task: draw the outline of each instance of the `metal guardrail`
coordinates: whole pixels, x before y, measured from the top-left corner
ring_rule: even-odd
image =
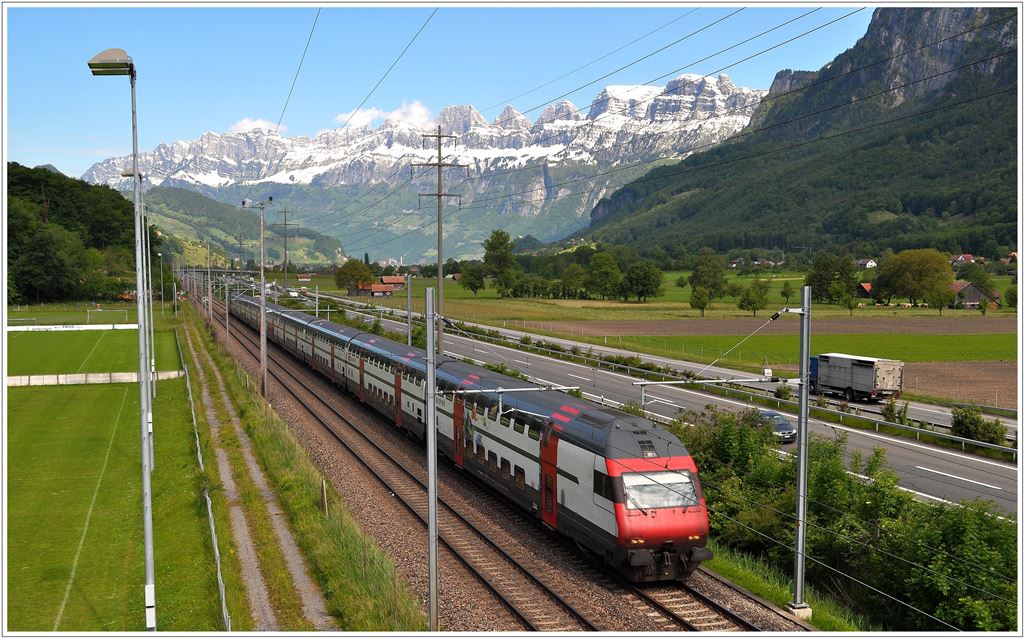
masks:
[[[212,507],[212,502],[207,488],[204,487],[203,493],[206,504],[209,524],[216,567],[216,573],[221,606],[222,621],[226,631],[231,631],[231,618],[226,603],[225,587],[222,575],[221,560]],[[195,408],[190,380],[189,369],[185,361],[177,329],[174,330],[175,340],[184,373],[196,445],[198,463],[201,471],[205,474],[205,468],[195,412]]]
[[[472,331],[466,331],[474,336],[501,345],[513,344],[518,349],[532,350],[563,358],[567,356],[589,362],[594,362],[593,367],[609,368],[647,375],[655,375],[674,380],[687,380],[685,377],[608,361],[582,353],[547,349],[533,344],[525,344],[511,336],[496,337]],[[1017,453],[1016,448],[969,439],[932,430],[905,425],[829,409],[811,406],[812,410],[837,416],[841,425],[844,418],[854,418],[873,424],[877,433],[883,426],[915,433],[917,441],[922,434],[933,437],[960,443],[963,450],[969,445],[1011,453],[1015,461]],[[797,408],[799,403],[760,394],[722,386],[721,390],[727,393],[735,393],[748,399],[755,398],[775,401],[780,408],[783,404]],[[354,306],[366,306],[370,305],[332,297],[330,298]],[[931,423],[932,426],[949,429],[949,426]],[[395,309],[379,307],[391,311]]]

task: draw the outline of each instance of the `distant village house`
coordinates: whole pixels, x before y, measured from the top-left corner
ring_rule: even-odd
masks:
[[[387,284],[360,284],[354,289],[348,289],[349,296],[361,296],[382,297],[391,296],[394,291],[394,286]]]

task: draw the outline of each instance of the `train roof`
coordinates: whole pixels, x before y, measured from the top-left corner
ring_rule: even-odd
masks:
[[[500,393],[503,408],[515,409],[519,414],[518,419],[525,415],[541,423],[551,421],[561,438],[608,458],[686,456],[690,454],[676,436],[646,418],[635,416],[584,398],[578,398],[561,391]],[[330,337],[342,337],[391,360],[396,364],[411,367],[423,373],[426,367],[424,350],[324,319],[317,319],[306,313],[268,302],[267,308]],[[437,369],[439,390],[498,390],[537,387],[536,383],[519,379],[442,354]],[[466,403],[494,404],[497,400],[499,392],[463,394]],[[256,303],[251,297],[243,296],[250,303]]]

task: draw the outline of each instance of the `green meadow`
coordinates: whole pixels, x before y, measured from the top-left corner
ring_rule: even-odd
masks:
[[[8,606],[7,631],[142,631],[144,627],[144,562],[142,530],[138,386],[134,384],[9,388],[8,418],[7,585]],[[152,475],[158,628],[173,631],[221,629],[216,578],[193,441],[184,379],[161,381],[154,409],[156,465]]]
[[[36,374],[107,372],[130,372],[138,370],[137,343],[138,336],[136,330],[91,330],[87,331],[29,332],[8,332],[8,365],[7,374],[13,376]],[[157,370],[176,370],[181,368],[173,333],[157,331],[154,336]]]

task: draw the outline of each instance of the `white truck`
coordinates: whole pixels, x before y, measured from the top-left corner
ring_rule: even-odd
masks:
[[[901,396],[902,391],[904,362],[896,360],[876,358],[837,353],[827,353],[810,358],[810,392],[817,394],[839,394],[844,396],[847,401],[862,400],[878,400]]]

